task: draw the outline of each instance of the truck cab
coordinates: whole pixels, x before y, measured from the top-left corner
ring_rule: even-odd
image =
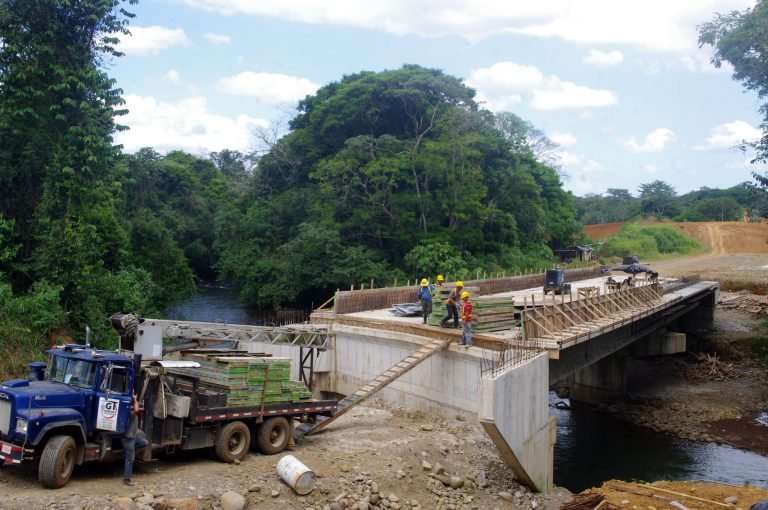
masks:
[[[132,398],[134,375],[132,360],[127,357],[78,345],[67,345],[48,350],[49,358],[47,366],[36,362],[27,379],[8,380],[0,384],[0,463],[39,462],[38,475],[42,484],[50,488],[58,488],[66,484],[75,466],[96,458],[103,458],[126,428]]]

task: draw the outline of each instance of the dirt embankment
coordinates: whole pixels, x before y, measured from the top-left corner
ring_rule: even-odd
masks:
[[[722,222],[667,222],[663,223],[654,223],[649,225],[671,226],[698,240],[703,246],[710,248],[710,255],[716,255],[742,253],[757,253],[768,254],[768,223]],[[604,224],[588,225],[584,227],[585,233],[594,240],[601,240],[616,234],[625,223],[608,223]]]
[[[757,294],[766,294],[768,290],[768,223],[716,222],[672,222],[663,224],[671,226],[698,240],[708,251],[702,254],[657,261],[642,261],[664,277],[690,277],[697,276],[702,279],[720,282],[722,289],[731,291],[744,290]],[[587,234],[596,239],[604,238],[617,232],[623,224],[619,223],[592,225],[584,227]]]

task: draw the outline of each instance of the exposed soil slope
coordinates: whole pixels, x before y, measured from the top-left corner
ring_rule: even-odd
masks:
[[[768,223],[720,222],[670,222],[655,224],[672,226],[697,239],[705,246],[709,247],[712,255],[743,253],[757,253],[768,254]],[[618,232],[624,223],[606,223],[608,224],[589,225],[584,227],[586,234],[592,238],[598,240],[603,239]]]

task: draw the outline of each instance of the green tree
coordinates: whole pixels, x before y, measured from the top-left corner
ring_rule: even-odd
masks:
[[[16,238],[22,247],[12,265],[12,277],[18,285],[28,286],[32,281],[46,279],[62,287],[61,299],[74,322],[82,318],[85,302],[98,292],[91,286],[102,274],[120,268],[127,239],[117,214],[115,161],[119,150],[112,144],[112,135],[118,128],[114,118],[122,113],[120,92],[102,68],[103,60],[120,55],[114,49],[117,35],[126,33],[128,20],[132,17],[122,6],[135,1],[107,0],[41,0],[36,2],[14,1],[0,3],[0,137],[0,214],[14,221]]]
[[[736,221],[741,218],[743,211],[742,207],[732,197],[719,197],[717,198],[705,198],[696,204],[695,209],[701,216],[701,221]]]
[[[675,215],[677,210],[675,199],[677,195],[673,187],[661,180],[657,180],[650,183],[641,184],[639,188],[642,210],[645,216],[653,215],[659,218],[668,218]]]
[[[512,150],[523,155],[532,157],[541,163],[554,167],[558,164],[559,159],[558,152],[560,147],[546,136],[543,132],[528,121],[511,112],[499,112],[495,114],[495,126],[504,136],[511,145]]]
[[[270,150],[260,158],[248,181],[247,192],[218,210],[216,217],[218,266],[225,275],[246,281],[245,295],[263,300],[266,275],[280,273],[289,259],[313,268],[313,273],[328,275],[323,285],[360,283],[366,274],[403,275],[397,270],[415,262],[404,258],[418,246],[453,246],[456,257],[472,267],[499,270],[518,266],[522,259],[551,257],[551,246],[572,242],[581,228],[575,220],[574,196],[564,191],[556,169],[537,160],[530,148],[522,149],[500,129],[493,113],[478,109],[473,92],[460,81],[437,70],[406,66],[395,70],[357,73],[325,86],[299,103],[299,114],[290,122],[291,132],[270,145]],[[305,296],[316,276],[286,279],[272,294],[278,301]],[[329,252],[318,234],[322,232],[338,241],[337,256],[295,260],[288,249],[304,254],[306,250],[293,242],[298,239],[324,253]]]

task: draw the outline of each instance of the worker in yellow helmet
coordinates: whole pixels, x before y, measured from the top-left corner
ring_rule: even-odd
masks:
[[[431,314],[432,310],[434,286],[430,284],[426,278],[423,278],[417,292],[422,307],[423,323],[426,324],[428,316]]]
[[[464,301],[462,314],[463,330],[463,335],[460,343],[466,347],[472,346],[472,336],[471,329],[473,305],[470,300],[469,292],[465,291],[461,295],[461,299]]]
[[[459,306],[459,300],[463,287],[463,281],[457,281],[454,289],[450,292],[446,302],[447,315],[441,319],[441,326],[446,328],[448,319],[453,318],[453,327],[458,329],[459,323],[459,316],[458,312]]]

